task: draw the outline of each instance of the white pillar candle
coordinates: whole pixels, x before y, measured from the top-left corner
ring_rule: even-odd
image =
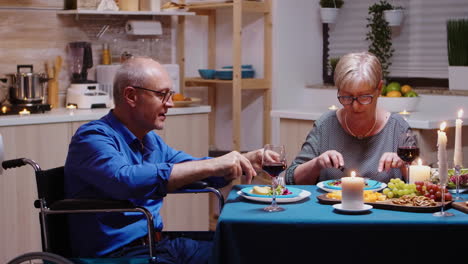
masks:
[[[418,159],[418,165],[411,165],[409,168],[409,174],[410,176],[409,183],[414,183],[418,181],[426,181],[430,179],[430,167],[428,166],[422,165],[422,163],[421,159]]]
[[[446,148],[447,142],[447,138],[446,134],[444,130],[446,126],[446,122],[444,122],[440,125],[440,129],[438,132],[438,138],[437,143],[438,149],[438,153],[437,153],[439,169],[439,175],[440,181],[442,185],[447,185],[448,175],[447,153]]]
[[[341,179],[342,195],[342,209],[362,209],[364,204],[363,201],[364,179],[360,177],[355,177],[356,172],[352,171],[351,173],[351,177],[344,177]]]
[[[462,139],[462,126],[463,120],[462,122],[461,118],[463,114],[463,110],[461,108],[458,112],[458,117],[456,120],[455,142],[454,149],[454,166],[460,165],[459,166],[463,167],[463,160]]]

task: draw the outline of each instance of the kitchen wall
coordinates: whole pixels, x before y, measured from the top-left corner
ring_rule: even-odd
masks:
[[[137,55],[147,55],[166,63],[174,62],[174,30],[170,31],[171,19],[166,17],[161,20],[163,24],[163,35],[156,38],[137,39],[126,35],[123,28],[127,17],[105,16],[81,16],[76,21],[75,16],[55,14],[57,9],[62,9],[64,0],[0,0],[0,30],[2,37],[0,44],[0,75],[16,72],[16,64],[33,64],[35,72],[42,72],[46,61],[51,62],[59,55],[66,59],[66,46],[70,41],[90,41],[93,45],[94,63],[99,64],[102,44],[106,42],[110,43],[113,54],[117,56],[125,50]],[[306,90],[305,83],[321,83],[321,60],[322,48],[321,25],[318,9],[318,0],[299,0],[289,1],[273,0],[273,90],[272,105],[273,109],[284,108],[295,104]],[[206,17],[187,17],[186,42],[186,76],[198,76],[197,70],[207,66],[207,36]],[[251,150],[262,146],[262,114],[263,100],[260,92],[243,91],[242,132],[241,150]],[[252,64],[256,71],[257,76],[263,76],[263,19],[257,14],[244,14],[242,64]],[[232,123],[231,118],[231,89],[218,88],[216,149],[231,150]],[[232,64],[232,36],[231,11],[218,11],[217,20],[217,34],[218,38],[216,67],[220,67]],[[68,65],[65,59],[59,80],[60,92],[63,98],[69,83]],[[206,88],[198,88],[188,90],[188,95],[206,97]],[[109,29],[99,40],[96,35],[104,25],[110,25]],[[94,67],[90,72],[90,76],[94,76]],[[139,19],[151,19],[150,16]]]
[[[69,83],[69,75],[67,60],[67,43],[74,41],[87,41],[92,43],[94,65],[100,64],[102,44],[106,42],[110,44],[111,50],[114,58],[114,62],[118,62],[119,55],[125,50],[135,55],[149,56],[165,63],[172,63],[171,17],[158,17],[163,26],[163,34],[159,36],[150,38],[137,38],[126,34],[124,28],[126,21],[130,17],[120,16],[105,16],[101,15],[81,16],[77,19],[72,15],[57,15],[56,11],[63,8],[63,0],[52,0],[48,1],[34,0],[27,1],[5,0],[0,0],[0,31],[1,35],[0,50],[0,77],[5,74],[16,72],[16,64],[33,64],[35,72],[44,72],[44,66],[46,62],[53,63],[56,56],[62,56],[64,62],[59,79],[59,87],[62,100]],[[95,37],[105,24],[110,26],[101,38]],[[89,72],[89,79],[95,79],[94,66]],[[138,16],[131,19],[152,19],[152,16]]]

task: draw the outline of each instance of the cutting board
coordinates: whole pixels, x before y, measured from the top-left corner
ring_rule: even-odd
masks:
[[[371,205],[375,208],[388,210],[401,211],[414,212],[419,213],[423,213],[436,212],[440,210],[442,203],[438,201],[436,206],[407,206],[403,205],[393,204],[391,199],[383,201],[375,202],[367,202],[365,203]],[[318,201],[323,204],[336,204],[341,202],[341,200],[326,197],[327,194],[323,194],[318,196],[317,197]],[[447,209],[450,207],[451,201],[445,202],[444,208]]]
[[[468,214],[468,204],[465,202],[453,202],[452,205],[452,207],[456,209],[465,213],[466,214]]]

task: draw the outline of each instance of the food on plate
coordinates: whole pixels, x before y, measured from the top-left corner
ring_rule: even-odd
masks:
[[[185,97],[183,94],[179,93],[175,93],[172,98],[173,101],[191,101],[191,98],[189,97]]]
[[[459,187],[462,188],[468,188],[468,169],[461,169],[459,179]],[[449,169],[451,170],[448,170],[448,176],[450,177],[448,182],[447,185],[448,188],[455,189],[456,187],[456,185],[457,177],[454,175],[455,173],[453,169]]]
[[[416,195],[416,185],[414,184],[408,184],[404,183],[401,179],[394,178],[393,177],[388,184],[388,188],[385,188],[382,192],[389,198],[398,198],[404,195]]]
[[[382,201],[386,200],[386,196],[381,193],[372,191],[370,190],[364,190],[363,194],[364,202],[373,202]],[[342,192],[340,191],[332,191],[334,192],[327,193],[326,197],[332,199],[342,200]]]
[[[416,182],[415,182],[417,193],[418,195],[426,197],[434,200],[435,201],[441,201],[442,199],[442,191],[439,185],[431,182],[425,181],[418,181]],[[450,201],[452,200],[452,196],[448,191],[446,187],[444,197],[445,201]]]
[[[326,183],[326,184],[330,186],[339,187],[341,187],[342,181],[340,180],[333,180]],[[364,188],[365,187],[369,187],[369,185],[367,181],[366,180]]]
[[[181,9],[185,8],[185,4],[180,4],[173,2],[167,2],[161,6],[161,9],[164,10],[172,10]]]
[[[268,195],[271,191],[271,187],[267,186],[263,187],[259,186],[255,186],[252,188],[252,192],[253,194],[264,195]]]
[[[436,206],[437,204],[433,199],[423,196],[417,196],[405,195],[397,199],[392,199],[392,203],[399,205],[410,206],[419,206],[417,207],[424,206]]]
[[[270,186],[253,186],[252,190],[252,194],[265,195],[271,195],[273,194],[272,189]],[[285,195],[292,194],[292,192],[288,190],[285,186],[279,185],[278,185],[276,189],[276,195]]]

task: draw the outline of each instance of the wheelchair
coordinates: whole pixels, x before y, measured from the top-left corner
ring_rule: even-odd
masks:
[[[34,207],[39,209],[39,216],[41,232],[42,248],[43,252],[32,252],[21,255],[9,261],[8,264],[35,263],[72,264],[83,263],[128,263],[132,264],[149,263],[158,263],[153,246],[156,242],[154,235],[153,216],[146,208],[135,205],[128,200],[78,199],[65,199],[64,186],[64,166],[46,170],[42,170],[40,166],[33,160],[25,158],[9,160],[3,161],[2,166],[5,170],[17,167],[28,165],[32,166],[35,172],[38,195],[38,199],[34,201]],[[69,245],[67,214],[84,213],[103,213],[122,212],[137,212],[143,214],[147,221],[147,226],[148,232],[147,236],[150,258],[128,259],[114,259],[112,260],[103,258],[95,259],[90,259],[68,258],[71,254],[71,249]],[[209,186],[207,182],[201,181],[197,181],[178,190],[169,194],[204,193],[212,193],[217,197],[219,208],[220,212],[224,205],[224,198],[220,191],[213,187]],[[187,237],[199,240],[212,240],[213,232],[209,231],[166,231],[161,233],[169,238],[180,237]]]

